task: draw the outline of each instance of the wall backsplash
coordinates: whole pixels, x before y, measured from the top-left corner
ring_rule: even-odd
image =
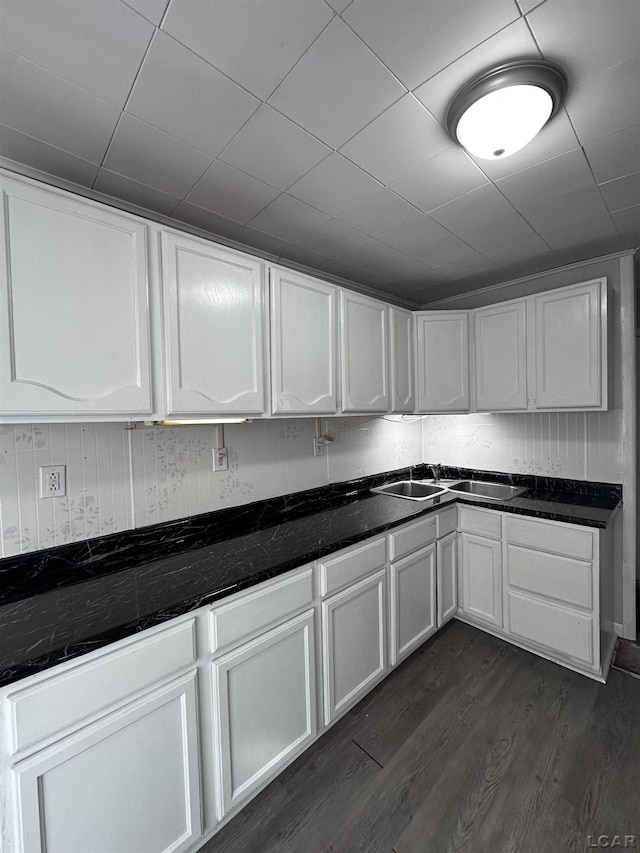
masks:
[[[229,453],[229,472],[212,472],[212,452],[217,438],[214,426],[127,431],[122,424],[57,424],[0,426],[0,555],[7,556],[239,504],[422,462],[422,428],[420,419],[378,418],[322,419],[322,430],[335,438],[323,457],[313,457],[312,446],[315,424],[313,419],[260,420],[248,425],[226,425],[225,438]],[[67,496],[62,498],[38,498],[40,465],[67,464]]]

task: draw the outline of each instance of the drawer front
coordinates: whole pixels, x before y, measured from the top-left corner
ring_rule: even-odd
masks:
[[[13,746],[15,751],[27,747],[100,711],[159,680],[192,664],[196,659],[195,620],[193,618],[142,639],[137,639],[114,651],[102,655],[89,662],[10,695],[9,700],[13,725]]]
[[[508,544],[507,549],[507,568],[509,585],[530,592],[548,597],[571,605],[589,609],[593,609],[593,567],[591,563]]]
[[[386,544],[385,539],[381,538],[355,549],[326,560],[320,563],[321,577],[321,595],[325,596],[333,593],[366,576],[372,572],[385,566],[386,560]]]
[[[476,534],[493,538],[500,539],[502,534],[502,518],[500,514],[489,510],[477,509],[461,505],[459,508],[459,529],[464,532]]]
[[[510,633],[548,648],[564,656],[571,657],[592,667],[599,651],[594,649],[594,625],[592,616],[563,608],[509,591],[508,600]]]
[[[260,585],[212,608],[210,615],[211,653],[218,653],[231,648],[292,616],[311,605],[314,599],[312,567],[308,567],[279,580]]]
[[[402,558],[434,542],[437,537],[437,527],[436,514],[410,525],[389,536],[390,548],[390,558],[392,562]]]
[[[576,526],[563,526],[540,520],[529,520],[517,517],[508,517],[506,521],[506,534],[508,543],[542,549],[546,551],[564,555],[587,561],[592,560],[594,550],[593,545],[594,531]]]
[[[437,538],[440,539],[457,530],[458,526],[458,510],[457,506],[455,506],[437,513]]]

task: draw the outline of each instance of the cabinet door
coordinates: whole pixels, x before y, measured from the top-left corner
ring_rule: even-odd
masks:
[[[18,840],[20,853],[156,853],[175,853],[192,847],[201,835],[199,764],[197,731],[195,673],[189,675],[90,726],[14,766],[13,771],[14,788],[18,796]]]
[[[502,577],[501,542],[472,534],[460,533],[461,551],[462,611],[468,615],[496,627],[502,627],[503,622],[502,611]]]
[[[413,318],[412,313],[392,306],[389,313],[390,319],[390,360],[391,382],[391,408],[393,412],[413,412],[415,407],[414,372],[414,351]]]
[[[322,603],[324,701],[325,705],[325,723],[329,724],[364,696],[382,676],[386,669],[385,630],[385,569],[372,575]]]
[[[406,656],[431,635],[436,629],[436,543],[390,566],[391,660],[393,665]]]
[[[494,412],[527,409],[526,345],[526,301],[521,301],[474,311],[475,345],[475,397],[477,410]]]
[[[387,306],[383,303],[345,290],[341,292],[341,340],[343,412],[385,412],[389,410],[390,400],[388,375]]]
[[[223,815],[263,786],[315,739],[317,730],[315,653],[314,644],[314,612],[308,611],[250,642],[213,663],[217,722],[217,739],[221,757],[221,809]]]
[[[2,179],[2,202],[0,210],[0,411],[1,415],[129,415],[151,413],[146,227],[141,221],[92,202],[82,201],[65,193]]]
[[[454,616],[457,609],[457,543],[458,535],[455,531],[437,542],[437,623],[439,628]]]
[[[338,344],[337,321],[337,288],[306,276],[275,268],[271,270],[272,412],[280,414],[335,414],[338,405],[337,392],[337,350]]]
[[[262,261],[197,239],[170,233],[163,233],[163,282],[165,302],[167,405],[169,415],[226,414],[258,414],[264,412],[264,265]]]
[[[443,312],[417,313],[417,363],[418,409],[422,412],[460,412],[469,411],[470,404],[469,385],[468,314],[464,312]]]
[[[535,298],[535,407],[539,409],[607,408],[606,384],[606,280],[602,279],[582,285],[542,294]]]

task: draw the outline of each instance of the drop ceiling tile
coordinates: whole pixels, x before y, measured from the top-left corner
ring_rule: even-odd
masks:
[[[0,156],[31,167],[54,176],[85,186],[91,186],[98,172],[98,165],[89,162],[17,131],[4,125],[0,124]]]
[[[236,231],[234,235],[234,241],[237,241],[245,247],[274,255],[276,257],[280,257],[284,249],[289,247],[290,244],[277,238],[260,231],[244,226]]]
[[[184,198],[206,170],[212,162],[210,157],[161,131],[125,113],[119,123],[103,165],[109,170],[156,189],[176,198]]]
[[[214,157],[220,153],[259,106],[259,101],[163,32],[157,30],[127,103],[126,111]]]
[[[218,213],[239,222],[246,223],[278,196],[279,191],[216,159],[188,195],[186,200],[198,206]]]
[[[570,223],[579,223],[584,220],[602,218],[607,218],[609,214],[598,187],[588,188],[536,203],[520,205],[520,212],[530,225],[545,239],[547,232]]]
[[[298,200],[284,194],[277,198],[248,223],[250,227],[265,232],[288,242],[296,242],[304,236],[329,220],[328,216]]]
[[[566,153],[496,181],[497,187],[516,208],[522,203],[531,204],[561,195],[594,186],[595,182],[592,173],[582,149],[578,148]]]
[[[474,249],[455,236],[449,236],[430,245],[424,255],[426,261],[432,268],[439,268],[443,265],[455,261],[473,260],[479,254]]]
[[[337,149],[406,91],[381,63],[339,18],[335,18],[269,99],[269,103],[332,147]]]
[[[616,0],[614,5],[598,0],[581,0],[575,3],[564,0],[548,0],[528,15],[528,21],[539,45],[545,56],[552,57],[563,66],[572,85],[640,53],[640,5],[637,0]]]
[[[118,0],[85,3],[74,0],[59,0],[43,2],[30,2],[26,0],[3,0],[0,12],[0,44],[79,87],[121,109],[124,104],[153,33],[153,26]]]
[[[423,106],[412,94],[407,94],[364,128],[341,149],[341,153],[386,185],[400,178],[428,159],[450,147],[451,139]]]
[[[567,93],[566,108],[581,144],[583,145],[640,123],[640,99],[638,95],[638,80],[640,76],[640,56],[636,56],[570,88]]]
[[[398,270],[408,259],[395,249],[377,240],[373,239],[366,243],[353,249],[340,256],[339,260],[360,269],[371,271],[388,278],[396,278]]]
[[[300,246],[321,254],[334,258],[355,247],[369,240],[369,236],[339,220],[333,219],[326,223],[307,235],[299,242]]]
[[[178,204],[180,199],[171,196],[105,169],[101,169],[94,186],[96,191],[117,199],[121,199],[150,210],[169,215]]]
[[[279,0],[275,2],[256,2],[252,0],[211,0],[195,3],[190,0],[173,0],[163,23],[163,29],[264,101],[269,96],[333,17],[332,10],[321,0]]]
[[[514,211],[510,204],[493,185],[487,184],[470,192],[465,195],[443,205],[430,212],[430,216],[449,230],[455,233],[459,233],[473,227],[477,222],[494,220],[504,216],[512,215]]]
[[[395,248],[399,251],[416,258],[427,259],[429,246],[452,235],[448,231],[428,216],[421,214],[417,214],[406,221],[382,233],[378,238],[383,242]]]
[[[493,221],[481,223],[460,234],[462,240],[497,264],[509,263],[523,257],[548,252],[549,248],[521,216],[516,214]]]
[[[378,0],[374,3],[369,0],[356,0],[344,13],[344,18],[371,48],[408,88],[412,89],[519,17],[518,8],[512,0],[456,0],[454,13],[449,3],[438,0]]]
[[[557,223],[553,225],[547,225],[541,233],[546,243],[554,250],[570,250],[578,247],[599,245],[603,240],[615,240],[619,235],[609,213],[584,219],[577,221],[568,220],[562,223]],[[597,254],[595,248],[591,255]],[[617,249],[610,249],[607,251],[614,251]]]
[[[393,184],[392,189],[424,212],[428,212],[487,183],[487,178],[460,147],[456,145],[445,150]]]
[[[523,14],[526,14],[546,0],[516,0]]]
[[[129,6],[155,25],[159,26],[161,22],[169,0],[123,0]]]
[[[508,61],[526,56],[539,56],[539,52],[524,19],[519,19],[480,44],[481,38],[476,42],[477,46],[467,53],[461,51],[452,57],[453,61],[415,90],[415,95],[427,108],[442,125],[446,127],[446,115],[451,102],[459,90],[476,76],[490,68]],[[451,15],[452,23],[457,21],[457,15]],[[420,38],[425,38],[420,34],[416,34]]]
[[[325,0],[328,4],[336,13],[341,14],[350,4],[354,0]]]
[[[640,205],[636,205],[613,213],[612,218],[617,229],[624,241],[627,248],[640,248]]]
[[[229,164],[278,189],[285,190],[329,154],[331,150],[269,106],[262,105],[222,153],[220,159]]]
[[[90,162],[99,164],[103,158],[119,116],[119,111],[112,106],[57,76],[6,50],[0,48],[0,112],[3,124]]]
[[[640,204],[640,172],[635,173],[600,185],[600,189],[606,204],[610,211],[616,211],[634,206]],[[637,164],[640,166],[640,156]]]
[[[211,234],[227,238],[235,234],[240,227],[240,224],[210,211],[205,210],[189,203],[182,201],[174,211],[171,218],[184,222]]]
[[[583,242],[571,243],[568,247],[559,249],[558,254],[563,264],[580,262],[592,258],[597,258],[609,254],[624,251],[625,243],[616,231],[604,236],[599,236],[599,226],[596,221],[593,225],[593,236],[584,240]]]
[[[474,250],[470,250],[470,252],[467,256],[458,258],[447,262],[435,268],[436,273],[440,273],[450,279],[455,279],[478,274],[484,271],[495,269],[496,265],[490,260]]]
[[[585,146],[585,152],[596,179],[600,184],[632,173],[637,171],[640,154],[640,123],[626,129],[600,139]]]
[[[355,205],[342,212],[339,218],[347,223],[373,237],[377,236],[415,215],[416,209],[388,189],[381,189],[369,195]]]
[[[332,216],[337,216],[348,207],[352,206],[357,199],[382,188],[381,184],[339,154],[334,153],[321,162],[288,189],[289,194]]]

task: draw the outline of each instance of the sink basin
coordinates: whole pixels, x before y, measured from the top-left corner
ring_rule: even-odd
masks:
[[[446,489],[440,486],[436,486],[420,482],[408,480],[410,481],[401,481],[384,485],[372,489],[373,492],[412,500],[424,500],[438,495],[442,495],[446,493]]]
[[[453,492],[470,495],[489,500],[505,501],[523,494],[527,490],[523,487],[518,487],[495,483],[466,480],[448,486],[448,489]]]

